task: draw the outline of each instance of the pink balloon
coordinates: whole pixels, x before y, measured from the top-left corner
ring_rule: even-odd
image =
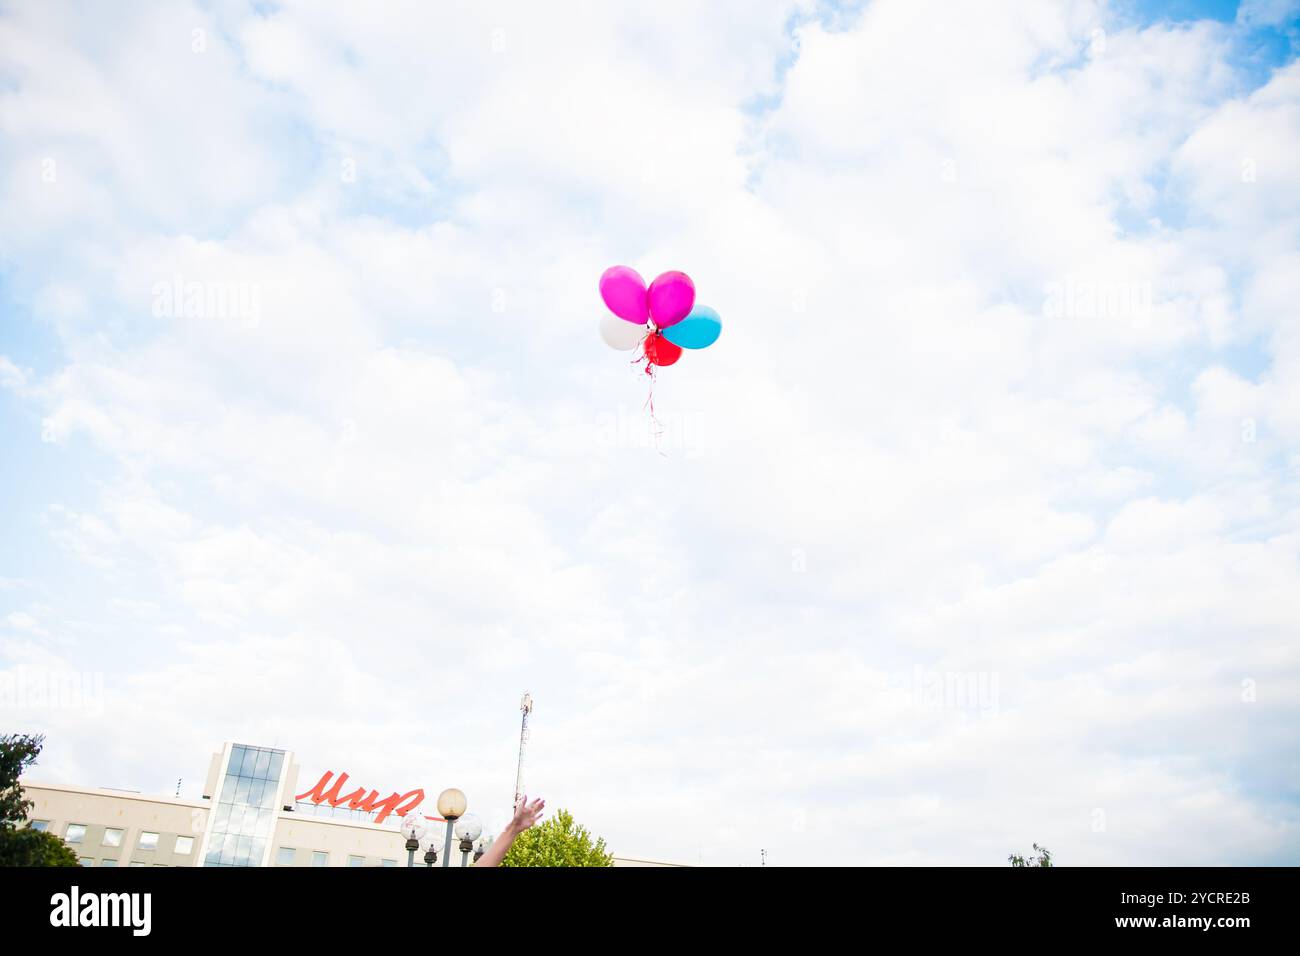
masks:
[[[600,293],[605,304],[619,318],[638,324],[646,324],[648,317],[648,304],[647,289],[643,278],[634,270],[627,266],[617,265],[605,270],[600,279],[599,285]]]
[[[693,282],[685,273],[678,271],[669,271],[658,276],[651,284],[648,291],[649,311],[657,327],[664,328],[680,322],[690,313],[694,303],[695,289]]]

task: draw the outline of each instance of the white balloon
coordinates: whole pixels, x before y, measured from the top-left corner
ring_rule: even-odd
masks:
[[[636,348],[647,333],[647,326],[636,324],[620,318],[610,313],[602,317],[599,324],[599,329],[602,339],[612,348],[622,351],[628,351]]]

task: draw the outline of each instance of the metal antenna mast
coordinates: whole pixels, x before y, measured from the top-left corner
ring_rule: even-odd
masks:
[[[533,709],[533,700],[530,694],[525,692],[521,701],[521,730],[514,801],[516,809],[523,795],[524,781],[524,766],[527,744],[529,737],[529,716]]]

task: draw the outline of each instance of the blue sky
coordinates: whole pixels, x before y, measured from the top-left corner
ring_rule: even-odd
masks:
[[[1300,342],[1292,331],[1300,234],[1300,76],[1294,3],[1014,3],[979,13],[939,3],[673,5],[546,17],[524,4],[454,11],[399,3],[382,22],[358,21],[349,5],[227,2],[96,14],[53,3],[1,12],[4,193],[0,198],[0,672],[8,681],[102,674],[102,700],[6,699],[5,727],[49,734],[38,778],[152,790],[197,786],[209,752],[226,738],[293,747],[309,777],[337,768],[394,785],[461,786],[481,808],[503,807],[512,786],[516,701],[526,688],[538,699],[531,784],[626,853],[716,863],[788,862],[993,863],[1037,840],[1069,864],[1296,862],[1297,589],[1300,584]],[[655,388],[660,448],[645,411],[646,378],[596,336],[598,274],[611,263],[687,271],[726,325],[719,343],[662,371]],[[177,280],[216,303],[194,315],[159,300]]]

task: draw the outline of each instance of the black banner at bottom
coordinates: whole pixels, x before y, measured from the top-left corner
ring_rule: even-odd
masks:
[[[1178,946],[1200,941],[1218,946],[1293,935],[1294,868],[1055,868],[1051,871],[1009,868],[876,868],[470,869],[417,867],[354,869],[56,869],[0,871],[5,940],[44,942],[75,934],[83,942],[94,935],[126,942],[329,943],[374,936],[385,941],[410,933],[454,943],[462,919],[465,945],[508,931],[497,919],[508,915],[511,942],[577,943],[560,938],[573,931],[593,942],[653,943],[655,935],[686,933],[693,942],[718,931],[731,943],[793,934],[806,940],[911,938],[938,941],[1030,943],[1122,939]]]

